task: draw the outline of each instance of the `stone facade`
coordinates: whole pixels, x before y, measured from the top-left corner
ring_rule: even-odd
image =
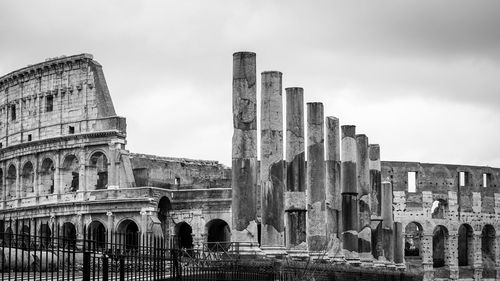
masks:
[[[116,115],[106,83],[101,65],[87,54],[73,56],[56,58],[15,71],[0,78],[0,161],[1,201],[0,218],[5,222],[3,231],[12,232],[7,226],[9,220],[36,218],[37,227],[29,230],[32,235],[49,234],[53,231],[47,225],[57,225],[72,229],[69,233],[76,238],[83,236],[83,228],[91,229],[89,235],[95,234],[95,228],[103,232],[148,233],[168,236],[183,235],[183,243],[193,243],[228,238],[231,215],[230,170],[215,161],[210,161],[170,158],[130,153],[126,149],[126,119]]]
[[[392,182],[394,199],[393,198],[394,220],[402,223],[402,229],[405,240],[404,254],[408,270],[423,272],[426,281],[441,278],[459,279],[472,278],[476,280],[495,279],[500,265],[500,251],[498,247],[500,239],[496,231],[500,226],[499,216],[500,208],[500,169],[488,167],[419,163],[413,162],[386,162],[382,161],[382,177]]]

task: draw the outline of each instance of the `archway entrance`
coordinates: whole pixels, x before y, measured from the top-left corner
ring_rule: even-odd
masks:
[[[32,163],[28,161],[24,165],[22,169],[21,178],[21,197],[26,197],[33,194],[34,192],[34,188],[33,190],[34,184],[34,171]]]
[[[473,263],[473,254],[474,256],[473,249],[473,230],[471,226],[467,224],[463,224],[459,227],[458,234],[458,252],[459,266],[471,266]]]
[[[120,237],[119,239],[124,243],[125,249],[137,249],[139,245],[139,234],[140,236],[139,228],[135,222],[129,219],[127,219],[120,223],[117,230],[118,230],[118,234]]]
[[[68,248],[74,248],[76,245],[76,230],[75,225],[69,222],[65,222],[62,227],[63,243],[63,247]]]
[[[65,192],[73,192],[79,190],[79,163],[77,157],[74,155],[67,155],[64,160],[61,171],[61,176],[63,180],[63,187]]]
[[[492,225],[485,225],[482,231],[481,247],[482,257],[483,275],[483,279],[490,278],[495,278],[496,250],[496,242],[495,244],[496,231]]]
[[[41,244],[43,248],[49,248],[49,247],[51,243],[51,234],[52,236],[51,230],[48,224],[46,222],[45,224],[41,224],[40,228],[40,232]]]
[[[208,248],[213,251],[223,251],[228,249],[230,245],[231,234],[229,226],[224,220],[218,219],[210,220],[206,225]]]
[[[192,249],[193,247],[192,227],[187,223],[185,222],[181,222],[176,225],[176,233],[178,245],[179,248],[184,249]]]
[[[106,230],[104,226],[101,222],[97,221],[92,221],[89,226],[88,231],[88,236],[91,242],[91,248],[96,249],[101,249],[105,248],[106,238]]]
[[[53,162],[50,158],[47,158],[43,160],[39,174],[40,182],[40,195],[51,194],[55,193],[54,192],[54,172],[55,170]]]
[[[96,152],[91,156],[88,170],[89,168],[89,175],[91,178],[91,184],[94,185],[96,190],[101,189],[107,189],[108,185],[108,162],[107,158],[105,154],[101,152]]]
[[[171,203],[168,197],[162,197],[159,202],[158,205],[158,218],[161,224],[161,230],[162,228],[163,237],[167,240],[165,241],[169,241],[170,217]]]
[[[438,226],[434,229],[433,236],[433,267],[438,268],[447,265],[446,260],[446,255],[448,248],[448,230],[443,226]]]

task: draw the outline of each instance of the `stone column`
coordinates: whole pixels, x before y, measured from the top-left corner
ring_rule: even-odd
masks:
[[[282,92],[282,73],[277,71],[262,72],[261,80],[262,84],[261,105],[261,152],[260,171],[262,215],[261,232],[261,248],[268,256],[281,256],[285,254],[284,221],[284,188],[285,182],[283,154],[283,115]]]
[[[482,244],[482,232],[480,231],[474,231],[473,238],[473,253],[474,257],[473,257],[474,279],[475,281],[479,281],[483,279],[482,276],[483,269],[482,258],[482,252],[481,248]]]
[[[383,241],[384,251],[385,257],[388,262],[393,263],[394,261],[394,226],[392,208],[393,196],[392,191],[392,186],[391,182],[384,181],[382,184],[382,223]]]
[[[82,148],[79,152],[79,157],[78,155],[79,161],[79,190],[84,192],[88,190],[86,183],[86,166],[87,162],[86,153],[86,148]]]
[[[455,232],[450,232],[448,236],[448,246],[447,244],[448,253],[446,253],[448,256],[448,263],[450,274],[450,280],[458,280],[459,278],[458,254],[458,234]]]
[[[232,233],[231,237],[233,242],[240,242],[253,247],[257,246],[257,239],[256,194],[257,172],[257,122],[256,99],[256,53],[246,52],[233,53],[233,122],[234,130],[232,142]]]
[[[359,264],[358,241],[359,222],[358,209],[358,191],[357,168],[357,148],[355,136],[355,126],[351,125],[345,125],[341,127],[342,133],[341,151],[342,155],[341,172],[342,213],[342,234],[344,254],[347,261],[352,264]]]
[[[496,251],[495,252],[495,259],[496,279],[499,280],[500,280],[500,235],[497,230],[495,240]],[[498,196],[495,196],[495,201],[497,200],[496,197]]]
[[[21,164],[20,162],[21,160],[18,156],[16,163],[16,181],[15,185],[16,191],[16,199],[21,199],[21,178]],[[18,206],[20,206],[19,203],[21,202],[18,202]]]
[[[433,234],[431,233],[426,233],[422,235],[421,244],[421,250],[423,270],[423,281],[429,281],[434,280],[433,257]]]
[[[107,232],[107,242],[109,245],[112,241],[113,236],[111,235],[115,232],[114,229],[113,214],[111,211],[107,211],[106,213],[107,219],[107,228],[106,226]]]
[[[39,201],[40,190],[39,192],[39,155],[37,152],[35,155],[35,159],[33,167],[33,174],[34,172],[33,179],[33,190],[36,198],[35,201],[37,205]]]
[[[370,175],[371,197],[371,202],[372,220],[380,220],[381,218],[381,173],[380,150],[380,146],[377,144],[369,144],[369,171]]]
[[[343,261],[344,257],[340,238],[341,230],[341,219],[342,207],[340,181],[341,162],[340,159],[340,144],[339,119],[335,117],[327,117],[326,120],[327,141],[326,150],[326,199],[327,221],[328,256],[338,261]]]
[[[307,256],[306,233],[306,176],[304,126],[304,109],[303,88],[286,88],[286,134],[287,139],[286,146],[286,161],[287,167],[286,174],[287,180],[285,198],[286,224],[286,245],[289,256],[293,258],[299,258]]]
[[[307,137],[308,141],[307,148],[307,153],[306,178],[308,210],[307,217],[307,240],[309,253],[313,259],[321,258],[326,256],[327,245],[326,234],[326,221],[325,202],[326,198],[325,183],[324,132],[324,116],[322,103],[307,103]]]
[[[394,225],[394,261],[396,265],[397,268],[403,270],[405,269],[404,252],[404,242],[403,244],[404,239],[401,222],[395,222]]]
[[[2,208],[4,209],[6,208],[7,192],[8,192],[7,188],[6,177],[7,173],[6,166],[6,162],[2,162],[4,163],[1,163],[2,169],[2,182],[1,186],[2,190],[2,200],[3,200],[2,204]]]
[[[370,266],[373,260],[373,257],[371,253],[372,247],[371,243],[372,237],[372,233],[370,225],[371,221],[371,204],[370,200],[371,190],[370,183],[369,162],[368,141],[368,137],[363,134],[358,134],[356,138],[357,166],[359,210],[359,220],[358,247],[361,263],[365,266]]]

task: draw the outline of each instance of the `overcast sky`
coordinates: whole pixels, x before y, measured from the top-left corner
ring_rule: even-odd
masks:
[[[16,1],[0,0],[0,76],[27,65],[42,62],[45,58],[91,52],[102,65],[117,113],[128,120],[128,149],[132,152],[178,157],[216,160],[230,166],[232,126],[231,99],[232,52],[245,50],[257,52],[257,70],[260,84],[260,72],[267,70],[283,71],[283,87],[304,87],[306,101],[324,102],[326,115],[339,117],[341,124],[357,125],[357,133],[366,133],[371,143],[380,143],[382,160],[394,160],[500,166],[500,1],[395,1],[205,1],[101,1]]]

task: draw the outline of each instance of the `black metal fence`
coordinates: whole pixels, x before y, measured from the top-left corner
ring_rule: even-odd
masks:
[[[240,247],[249,246],[238,243],[205,243],[190,249],[180,249],[176,247],[175,238],[171,241],[152,235],[142,234],[131,228],[124,233],[107,232],[103,227],[90,224],[89,228],[78,229],[72,224],[61,224],[33,219],[20,220],[3,219],[0,223],[0,280],[80,280],[84,281],[97,280],[172,280],[178,281],[225,280],[244,281],[248,280],[277,281],[316,280],[382,280],[386,281],[407,280],[418,280],[398,272],[367,272],[345,269],[334,269],[331,265],[308,263],[290,265],[262,259],[256,252],[254,256],[247,254],[243,260],[240,254]]]

